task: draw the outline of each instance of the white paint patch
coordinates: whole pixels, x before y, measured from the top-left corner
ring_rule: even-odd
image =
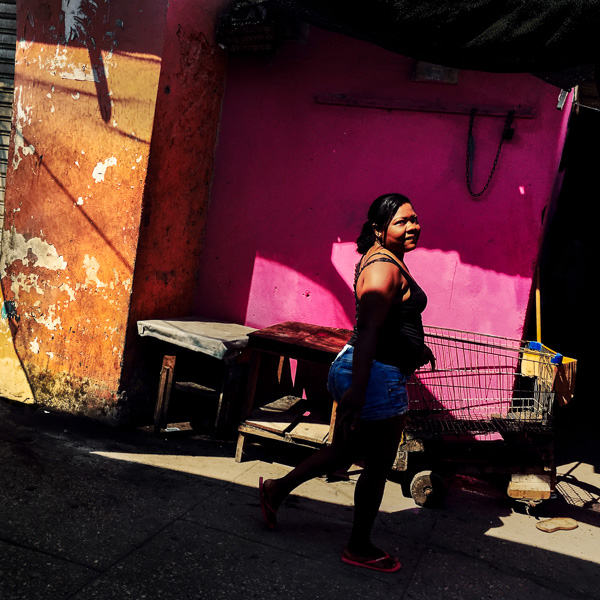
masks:
[[[74,94],[71,94],[71,95],[74,100],[78,100],[80,97],[80,93],[78,92]]]
[[[59,291],[63,292],[68,294],[70,301],[74,301],[76,297],[75,291],[67,284],[66,283],[62,283],[58,288]]]
[[[60,317],[56,317],[56,312],[57,308],[56,304],[48,306],[48,315],[43,317],[39,316],[35,316],[34,319],[37,323],[41,324],[47,327],[48,330],[54,331],[60,328],[62,324]]]
[[[46,268],[50,270],[62,270],[66,269],[67,263],[58,253],[55,247],[40,238],[33,238],[26,240],[24,236],[16,232],[15,226],[12,226],[10,230],[5,230],[2,239],[0,255],[0,278],[6,277],[6,268],[16,261],[20,260],[24,266],[29,266],[30,256],[32,261],[32,266],[39,268]]]
[[[38,339],[36,337],[36,339],[30,342],[30,349],[34,354],[38,354],[40,350]]]
[[[92,175],[96,183],[104,181],[105,174],[108,167],[115,166],[117,165],[117,161],[116,157],[109,157],[103,162],[98,163],[94,169]]]
[[[44,295],[44,289],[39,284],[39,274],[32,274],[26,275],[23,273],[19,273],[11,277],[11,290],[17,301],[20,299],[20,292],[22,290],[28,293],[33,290],[40,295]]]
[[[77,201],[77,205],[83,205],[84,201],[82,197],[78,197]]]
[[[20,163],[23,157],[34,154],[35,152],[35,147],[32,145],[25,146],[24,139],[21,131],[17,127],[15,134],[14,152],[13,159],[13,168],[14,170],[18,169]],[[18,155],[21,150],[22,156]]]
[[[86,272],[86,279],[83,287],[86,287],[90,284],[94,284],[98,288],[103,288],[107,285],[98,278],[98,273],[100,265],[97,259],[86,254],[84,258],[83,266]]]
[[[23,90],[22,85],[15,89],[14,102],[15,126],[14,146],[13,161],[12,165],[14,170],[18,169],[21,162],[24,157],[35,153],[35,146],[26,143],[23,131],[24,128],[31,123],[31,118],[32,106],[24,106],[23,101]]]
[[[83,64],[79,65],[73,65],[69,65],[72,71],[64,71],[60,72],[60,77],[63,79],[79,81],[95,82],[98,83],[99,79],[95,69],[91,68],[87,65]]]
[[[23,38],[24,39],[19,40],[19,41],[18,45],[20,50],[27,50],[31,48],[34,43],[33,39],[32,41],[27,40]]]
[[[56,71],[59,69],[63,69],[67,66],[68,60],[67,52],[67,48],[61,44],[57,44],[55,52],[53,56],[47,58],[45,63],[39,65],[40,69],[48,70],[51,74],[56,75]]]

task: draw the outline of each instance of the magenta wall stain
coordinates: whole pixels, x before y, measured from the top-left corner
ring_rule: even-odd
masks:
[[[372,200],[382,193],[401,192],[412,198],[423,228],[420,245],[405,261],[429,296],[429,304],[423,319],[429,324],[520,338],[542,230],[542,215],[551,198],[568,120],[568,105],[562,112],[556,109],[558,89],[527,74],[494,74],[460,71],[458,85],[411,82],[413,61],[359,41],[311,28],[308,43],[290,42],[272,57],[230,58],[228,66],[226,88],[195,310],[199,315],[262,327],[286,320],[297,320],[329,326],[352,327],[355,306],[351,289],[356,253],[353,246]],[[515,120],[515,138],[505,143],[490,190],[476,200],[466,191],[465,164],[469,115],[342,107],[317,104],[313,96],[326,93],[473,105],[532,106],[535,118]],[[481,116],[475,120],[476,155],[473,186],[479,191],[488,178],[505,119]]]

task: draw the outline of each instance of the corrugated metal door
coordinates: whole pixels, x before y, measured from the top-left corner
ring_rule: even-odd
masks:
[[[11,130],[14,84],[16,37],[16,0],[5,2],[0,2],[0,238],[3,227],[4,215],[4,202],[6,175],[8,160],[8,150]]]

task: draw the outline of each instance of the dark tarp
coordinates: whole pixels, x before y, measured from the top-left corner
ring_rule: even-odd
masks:
[[[243,0],[234,2],[234,6],[260,6],[287,14],[318,27],[367,41],[394,52],[419,60],[456,68],[495,72],[523,72],[532,73],[560,87],[572,87],[593,75],[593,66],[599,58],[600,0],[364,0],[360,2],[353,0]]]

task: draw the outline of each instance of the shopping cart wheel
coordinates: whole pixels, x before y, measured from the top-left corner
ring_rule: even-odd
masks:
[[[442,478],[437,474],[430,470],[428,471],[421,471],[414,476],[410,485],[410,495],[418,506],[427,507],[433,507],[440,504],[445,492],[445,487]]]

